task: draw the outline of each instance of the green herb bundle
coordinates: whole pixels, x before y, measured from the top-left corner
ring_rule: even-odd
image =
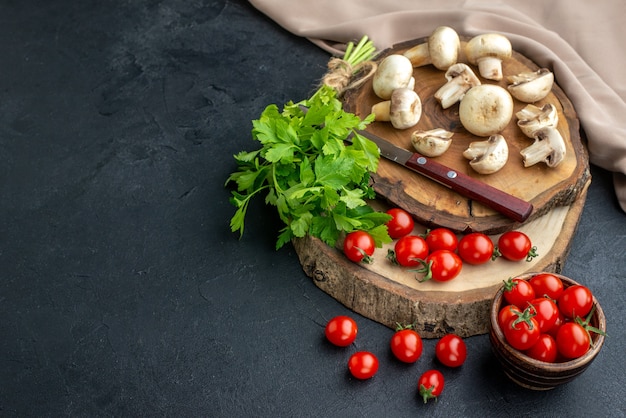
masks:
[[[280,232],[276,245],[277,250],[294,237],[314,236],[333,247],[342,234],[357,230],[365,230],[372,234],[378,246],[391,241],[385,223],[391,218],[387,214],[375,211],[366,201],[376,196],[369,184],[370,173],[376,171],[380,157],[378,147],[373,142],[358,134],[355,130],[364,128],[374,119],[372,114],[364,120],[344,110],[334,88],[324,85],[310,98],[298,103],[289,102],[280,110],[273,104],[266,107],[259,119],[253,121],[252,137],[262,145],[257,151],[243,151],[234,156],[239,169],[230,175],[225,183],[235,182],[238,188],[232,192],[231,202],[237,209],[230,222],[231,230],[244,234],[244,220],[250,200],[258,194],[265,193],[265,203],[275,206],[285,226]],[[365,38],[356,47],[349,45],[345,59],[348,64],[355,65],[373,56],[373,46]],[[348,136],[352,134],[352,144],[343,143]],[[301,106],[307,107],[306,113]]]

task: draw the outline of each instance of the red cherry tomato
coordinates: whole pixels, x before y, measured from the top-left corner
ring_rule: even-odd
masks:
[[[540,336],[540,330],[537,322],[530,314],[527,309],[521,317],[515,316],[509,319],[502,330],[507,341],[512,347],[518,350],[523,351],[527,350],[533,346],[538,340]]]
[[[435,399],[440,396],[445,386],[445,382],[443,374],[437,370],[429,370],[423,373],[418,380],[418,391],[419,395],[423,398],[425,404],[430,399]]]
[[[559,329],[557,333],[556,340],[557,347],[559,354],[568,359],[574,359],[582,356],[590,349],[590,336],[583,326],[575,322],[565,322]]]
[[[509,278],[505,283],[503,295],[506,301],[510,304],[512,304],[523,310],[528,306],[528,302],[535,298],[535,293],[533,288],[527,281],[520,278]]]
[[[547,334],[542,334],[534,345],[525,352],[525,354],[532,358],[537,360],[551,363],[555,362],[558,354],[556,341],[551,335]]]
[[[426,268],[419,271],[427,273],[422,280],[423,281],[431,279],[440,282],[448,281],[453,279],[458,276],[462,269],[462,260],[457,254],[447,250],[437,250],[429,254],[425,261]]]
[[[527,235],[520,231],[508,231],[502,234],[498,240],[498,250],[501,256],[511,261],[520,261],[526,259],[526,261],[531,261],[533,257],[537,256],[536,248],[532,246],[531,240]]]
[[[565,289],[562,293],[557,302],[558,307],[565,317],[568,318],[584,317],[591,311],[593,304],[593,299],[592,292],[586,287],[582,285],[574,285]]]
[[[555,338],[559,328],[560,328],[563,323],[565,323],[565,317],[559,310],[557,319],[551,329],[546,332],[554,338]]]
[[[501,308],[498,315],[498,323],[502,329],[508,320],[514,316],[523,313],[516,305],[509,304]]]
[[[372,261],[371,257],[375,250],[375,242],[373,237],[368,232],[359,230],[351,232],[347,235],[344,241],[343,248],[344,254],[352,261],[357,263],[362,261],[368,263]]]
[[[478,232],[470,233],[462,237],[458,244],[458,254],[464,262],[474,265],[484,264],[492,259],[494,249],[494,245],[490,238],[486,234]]]
[[[447,367],[459,367],[464,363],[467,357],[467,348],[465,343],[462,338],[454,334],[447,334],[438,341],[435,348],[435,353],[438,360]]]
[[[424,238],[416,235],[406,235],[397,241],[394,247],[393,258],[397,264],[406,267],[414,267],[420,265],[422,262],[429,254],[429,249]]]
[[[351,318],[347,316],[337,316],[329,320],[325,328],[325,336],[331,343],[337,346],[344,347],[350,345],[356,338],[358,330],[356,322]]]
[[[454,232],[447,228],[437,228],[432,230],[427,231],[426,238],[427,243],[431,252],[438,250],[448,250],[453,252],[457,249],[458,243],[458,239]]]
[[[399,360],[406,363],[414,363],[419,359],[422,353],[423,346],[422,339],[416,331],[412,329],[399,329],[393,334],[390,344],[391,350],[395,357]]]
[[[379,364],[378,358],[372,353],[365,351],[355,352],[348,360],[348,367],[351,374],[356,378],[361,380],[368,379],[374,376],[378,370]]]
[[[392,216],[391,220],[386,223],[389,235],[392,239],[396,239],[409,234],[413,231],[414,225],[414,221],[411,215],[406,211],[400,208],[391,208],[386,213]]]
[[[548,297],[554,300],[558,299],[563,291],[563,283],[559,277],[549,273],[541,273],[532,277],[529,281],[535,292],[535,295],[539,297]]]
[[[533,299],[529,302],[531,306],[531,313],[535,314],[534,318],[537,320],[541,333],[547,333],[553,327],[559,316],[559,311],[555,302],[551,299],[543,297]]]

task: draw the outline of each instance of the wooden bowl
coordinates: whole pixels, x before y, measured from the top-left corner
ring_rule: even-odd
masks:
[[[534,390],[548,390],[572,380],[585,371],[601,350],[604,340],[604,335],[591,333],[592,345],[588,352],[579,358],[564,362],[550,363],[536,360],[511,347],[506,341],[503,333],[497,321],[499,310],[503,307],[505,302],[503,296],[504,286],[498,290],[493,300],[490,313],[490,339],[493,353],[500,363],[506,375],[513,381],[522,387]],[[593,326],[606,333],[606,322],[604,312],[594,296],[593,300],[595,310],[590,322]],[[579,283],[560,274],[550,273],[560,278],[565,288]],[[528,273],[517,277],[527,280],[539,273]]]

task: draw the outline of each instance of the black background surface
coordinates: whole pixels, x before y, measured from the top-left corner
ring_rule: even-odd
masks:
[[[338,416],[404,417],[426,414],[433,416],[586,416],[622,416],[626,414],[624,363],[626,340],[621,325],[625,311],[626,216],[618,209],[609,173],[592,166],[593,184],[563,273],[591,287],[607,314],[609,336],[599,357],[579,379],[549,392],[530,392],[510,383],[496,364],[486,335],[467,338],[469,357],[462,369],[445,369],[433,361],[435,340],[426,340],[422,359],[408,367],[393,360],[387,347],[392,330],[352,313],[316,287],[303,272],[291,245],[275,252],[274,244],[280,225],[272,209],[259,201],[252,205],[241,241],[227,226],[233,211],[224,181],[235,168],[233,153],[257,148],[250,136],[251,123],[268,104],[307,98],[325,70],[328,55],[309,42],[289,34],[243,1],[2,1],[0,7],[0,416],[212,416],[239,417]],[[324,322],[338,314],[352,314],[360,328],[356,344],[343,350],[331,346],[323,339]],[[438,402],[425,405],[415,394],[418,374],[433,366],[443,370],[448,383]],[[370,381],[356,381],[347,374],[348,355],[357,350],[371,350],[381,358],[380,372]]]

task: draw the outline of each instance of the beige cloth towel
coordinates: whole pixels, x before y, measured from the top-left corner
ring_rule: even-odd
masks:
[[[340,54],[348,41],[355,41],[367,34],[379,49],[387,48],[399,42],[427,36],[439,25],[452,26],[458,33],[470,36],[487,32],[498,32],[507,36],[516,50],[534,61],[540,66],[552,69],[559,84],[573,103],[587,137],[591,163],[613,172],[616,193],[622,209],[626,211],[626,54],[623,47],[626,36],[626,2],[622,0],[603,0],[599,2],[584,0],[494,0],[490,1],[466,0],[338,0],[250,0],[251,4],[290,32],[310,40],[322,48],[334,54]]]

